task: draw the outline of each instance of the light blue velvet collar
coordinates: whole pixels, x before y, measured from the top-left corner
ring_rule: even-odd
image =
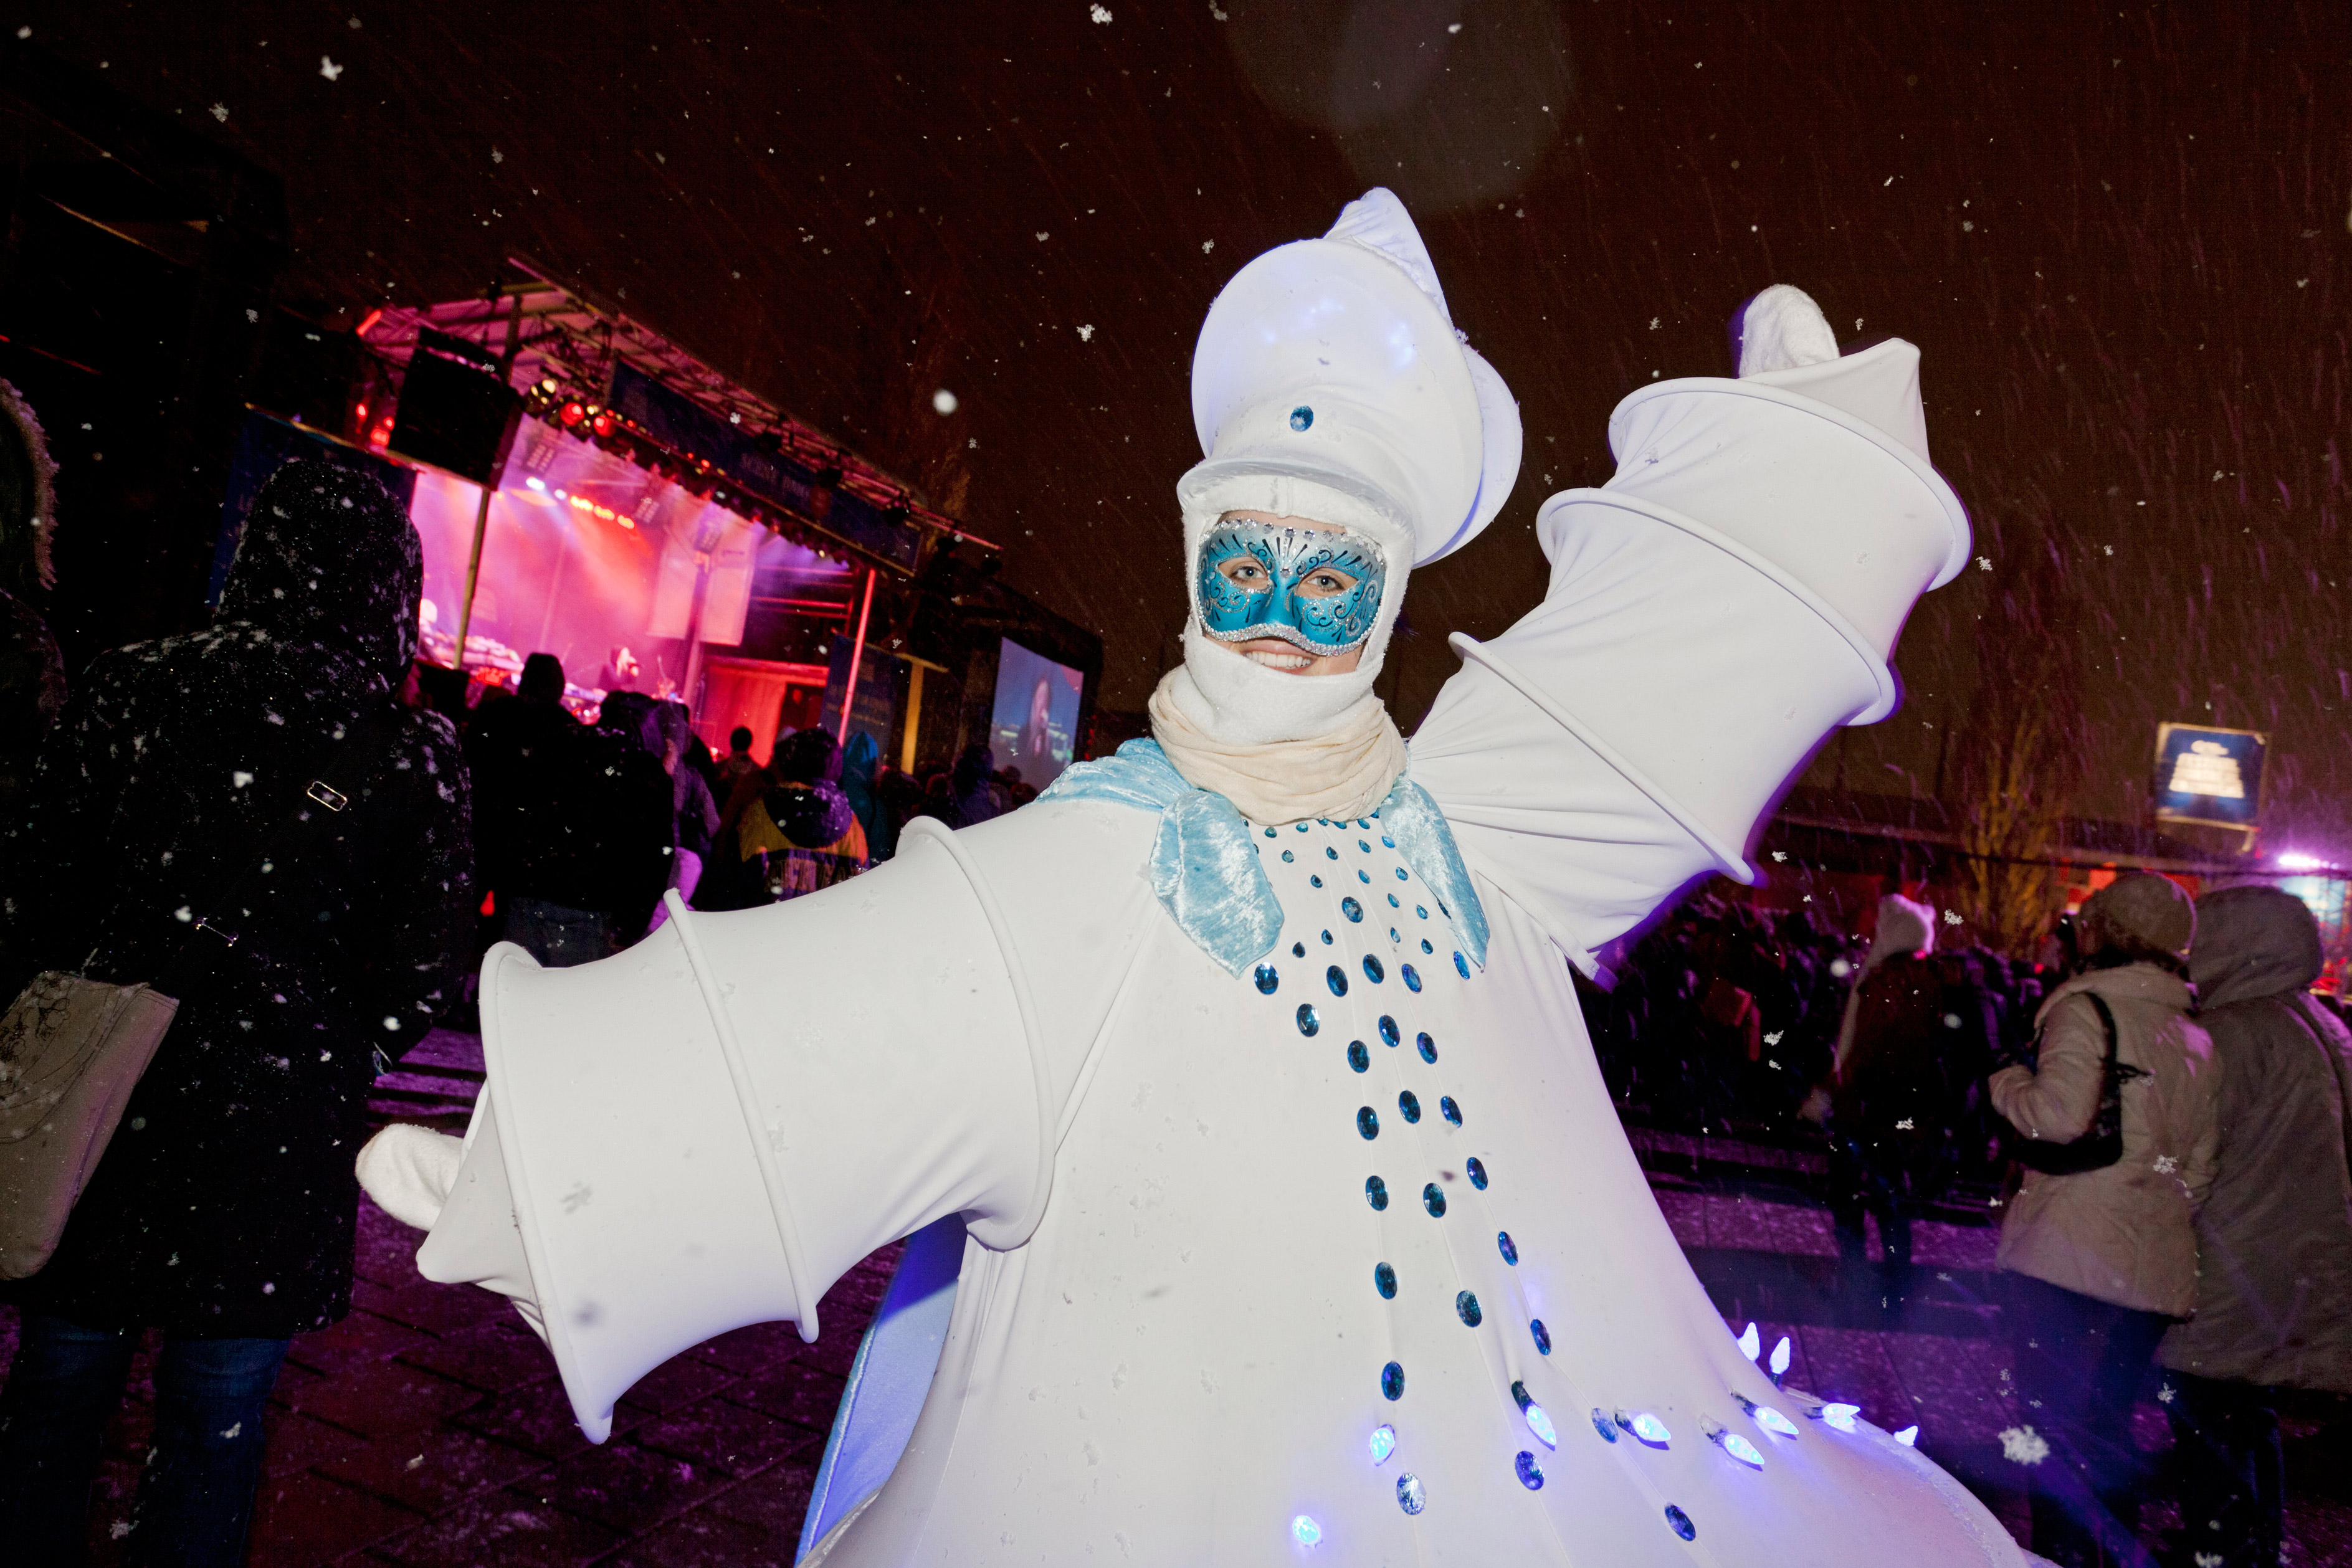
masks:
[[[1039,799],[1108,802],[1160,813],[1148,871],[1157,897],[1181,929],[1231,974],[1241,975],[1271,951],[1279,937],[1285,914],[1262,865],[1251,826],[1225,797],[1188,784],[1153,739],[1125,742],[1113,758],[1075,764],[1050,785]],[[1483,967],[1489,932],[1483,908],[1442,812],[1426,791],[1401,773],[1376,814],[1407,865],[1436,895],[1468,957]]]

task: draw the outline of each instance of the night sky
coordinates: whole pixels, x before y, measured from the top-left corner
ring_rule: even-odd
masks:
[[[1444,632],[1496,633],[1532,601],[1543,578],[1530,522],[1551,491],[1608,477],[1607,412],[1653,375],[1729,373],[1723,319],[1740,298],[1776,280],[1806,287],[1849,340],[1897,333],[1922,346],[1933,454],[1972,512],[1980,561],[1916,612],[1899,653],[1907,706],[1826,751],[1810,778],[1872,790],[1966,793],[1973,759],[2037,713],[2054,724],[2053,789],[2079,759],[2079,810],[2137,821],[2159,719],[2218,723],[2272,733],[2268,845],[2352,854],[2352,649],[2346,635],[2346,249],[2352,242],[2352,7],[2341,4],[1825,4],[1046,0],[990,5],[365,4],[84,4],[20,9],[37,41],[279,172],[289,190],[296,290],[353,323],[369,307],[478,295],[512,252],[600,289],[717,365],[901,474],[1006,550],[1005,580],[1106,638],[1105,704],[1139,709],[1173,647],[1183,608],[1172,481],[1195,458],[1185,374],[1200,317],[1230,272],[1265,247],[1318,232],[1368,183],[1392,186],[1416,212],[1457,321],[1522,400],[1528,456],[1509,507],[1476,545],[1415,577],[1393,706],[1408,729],[1454,665]]]

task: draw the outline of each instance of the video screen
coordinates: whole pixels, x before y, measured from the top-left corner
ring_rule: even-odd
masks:
[[[1084,674],[1005,639],[1002,640],[991,729],[991,743],[998,768],[1015,767],[1024,783],[1041,789],[1066,768],[1073,758],[1082,693]]]

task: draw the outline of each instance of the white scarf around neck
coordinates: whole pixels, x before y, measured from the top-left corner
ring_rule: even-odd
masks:
[[[1270,827],[1309,819],[1366,818],[1386,797],[1407,761],[1405,745],[1383,703],[1366,690],[1318,733],[1306,738],[1251,742],[1215,738],[1193,717],[1193,711],[1206,706],[1186,664],[1167,674],[1148,704],[1154,737],[1170,761],[1188,782],[1227,797],[1245,819]],[[1268,673],[1270,678],[1300,686],[1318,685],[1328,678]]]

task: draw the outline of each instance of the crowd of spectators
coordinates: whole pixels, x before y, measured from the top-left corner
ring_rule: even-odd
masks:
[[[1841,927],[1812,905],[1775,912],[1703,892],[1677,906],[1635,942],[1619,950],[1612,988],[1583,987],[1585,1011],[1603,1076],[1619,1106],[1645,1122],[1679,1130],[1785,1131],[1831,1070],[1849,994],[1871,951],[1869,938]],[[1934,1016],[1954,1108],[1956,1143],[1982,1131],[1980,1097],[1971,1093],[1995,1045],[2031,1038],[2035,1013],[2053,977],[2048,967],[1974,945],[1945,945],[1930,955],[1937,992]]]
[[[440,712],[460,733],[475,788],[474,816],[482,940],[512,939],[551,967],[607,956],[662,923],[669,890],[698,911],[737,910],[792,898],[835,884],[893,856],[905,824],[921,815],[961,828],[989,821],[1036,798],[1015,767],[998,768],[986,745],[969,746],[950,767],[916,774],[883,764],[874,737],[860,732],[844,747],[825,729],[781,727],[764,762],[754,755],[754,732],[737,727],[721,758],[696,734],[684,704],[620,690],[583,712],[566,705],[565,673],[553,653],[533,653],[512,688],[418,661],[400,691],[403,703]]]

